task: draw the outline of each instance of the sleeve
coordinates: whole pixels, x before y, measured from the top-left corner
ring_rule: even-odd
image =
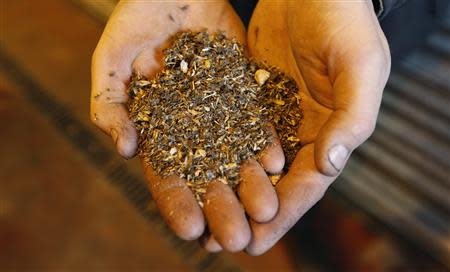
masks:
[[[375,11],[379,20],[383,20],[391,11],[396,9],[400,7],[405,4],[408,0],[373,0]]]

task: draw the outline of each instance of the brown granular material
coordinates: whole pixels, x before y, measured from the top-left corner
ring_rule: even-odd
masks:
[[[205,191],[205,184],[213,180],[219,180],[233,188],[239,184],[239,172],[241,163],[250,158],[257,158],[258,154],[273,141],[270,126],[274,127],[280,138],[286,157],[287,165],[291,163],[300,146],[300,140],[296,137],[298,126],[302,116],[298,91],[295,81],[276,69],[249,59],[244,54],[243,48],[236,40],[226,38],[222,33],[210,34],[204,32],[183,32],[175,36],[172,46],[164,51],[164,68],[151,80],[137,74],[133,76],[128,91],[130,97],[129,106],[130,118],[134,123],[139,135],[139,154],[160,176],[176,175],[184,179],[201,204],[201,196]]]

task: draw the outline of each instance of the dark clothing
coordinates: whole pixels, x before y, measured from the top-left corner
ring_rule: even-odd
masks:
[[[426,41],[426,37],[436,29],[440,20],[446,15],[448,16],[447,8],[449,7],[450,0],[383,0],[385,6],[379,17],[381,26],[389,43],[392,57],[394,65],[414,49],[420,46]]]
[[[375,11],[380,21],[381,26],[387,38],[391,52],[394,67],[400,59],[425,42],[425,38],[436,28],[440,18],[448,15],[447,9],[449,5],[450,0],[373,0]],[[232,0],[230,1],[247,28],[253,11],[258,1],[256,0]]]
[[[395,10],[406,5],[411,5],[415,7],[416,13],[420,8],[424,11],[430,12],[432,14],[437,18],[445,16],[446,10],[449,5],[450,0],[418,0],[420,1],[414,0],[372,0],[378,17],[381,21],[389,15]],[[412,9],[408,10],[411,11]]]
[[[248,27],[253,11],[257,4],[258,0],[230,0],[231,5],[233,6],[236,11],[236,12],[240,17],[244,24],[246,28]]]
[[[408,0],[372,0],[375,10],[375,11],[377,15],[380,20],[384,19],[390,12],[400,7],[405,4]],[[434,1],[429,1],[432,2]]]

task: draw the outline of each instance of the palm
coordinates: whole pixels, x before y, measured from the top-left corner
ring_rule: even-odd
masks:
[[[242,24],[230,6],[219,2],[200,5],[187,3],[177,3],[173,2],[165,3],[121,1],[116,8],[108,23],[103,34],[97,50],[103,46],[108,47],[104,50],[115,51],[115,57],[127,61],[134,60],[133,66],[146,74],[160,69],[159,57],[161,57],[161,50],[174,34],[183,30],[199,31],[205,29],[211,32],[224,31],[227,36],[235,37],[243,43],[245,40],[245,31]],[[121,69],[131,68],[129,63],[119,63]]]
[[[281,12],[273,11],[273,7],[258,10],[261,14],[255,13],[248,31],[248,45],[250,53],[254,58],[266,61],[270,64],[278,67],[289,75],[294,78],[299,88],[299,91],[302,98],[303,117],[298,132],[298,136],[301,141],[303,146],[314,143],[321,128],[332,112],[332,109],[329,105],[333,98],[332,93],[327,89],[312,89],[313,94],[308,87],[312,85],[315,86],[325,86],[330,81],[326,74],[321,77],[305,77],[301,72],[299,65],[303,61],[307,63],[322,63],[322,61],[310,53],[314,48],[307,48],[307,52],[303,52],[305,56],[311,57],[301,60],[297,59],[294,52],[292,42],[289,35],[287,22]],[[308,156],[307,160],[314,160],[314,156]],[[277,32],[277,39],[271,38]],[[263,13],[270,13],[270,16]],[[271,18],[269,23],[267,18]],[[317,74],[321,71],[315,71]]]

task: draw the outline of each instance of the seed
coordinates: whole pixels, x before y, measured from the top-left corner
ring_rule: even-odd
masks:
[[[209,69],[211,67],[211,63],[208,59],[204,61],[204,67],[205,69]]]
[[[141,80],[136,82],[135,81],[136,86],[142,87],[150,84],[150,82],[146,80]]]
[[[280,180],[282,176],[280,175],[273,175],[269,177],[272,184],[273,185],[275,186]]]
[[[215,178],[215,174],[214,173],[212,170],[207,170],[206,172],[206,176],[208,180],[211,180]]]
[[[197,149],[194,155],[194,158],[202,158],[206,156],[206,151],[202,149]]]
[[[267,71],[263,69],[258,69],[260,70],[257,70],[254,77],[259,86],[265,85],[263,84],[268,80],[270,76],[270,72]]]
[[[183,73],[187,73],[188,69],[188,63],[186,61],[182,60],[180,63],[180,68]]]
[[[173,155],[177,153],[177,148],[176,147],[172,147],[169,152],[170,155]]]

